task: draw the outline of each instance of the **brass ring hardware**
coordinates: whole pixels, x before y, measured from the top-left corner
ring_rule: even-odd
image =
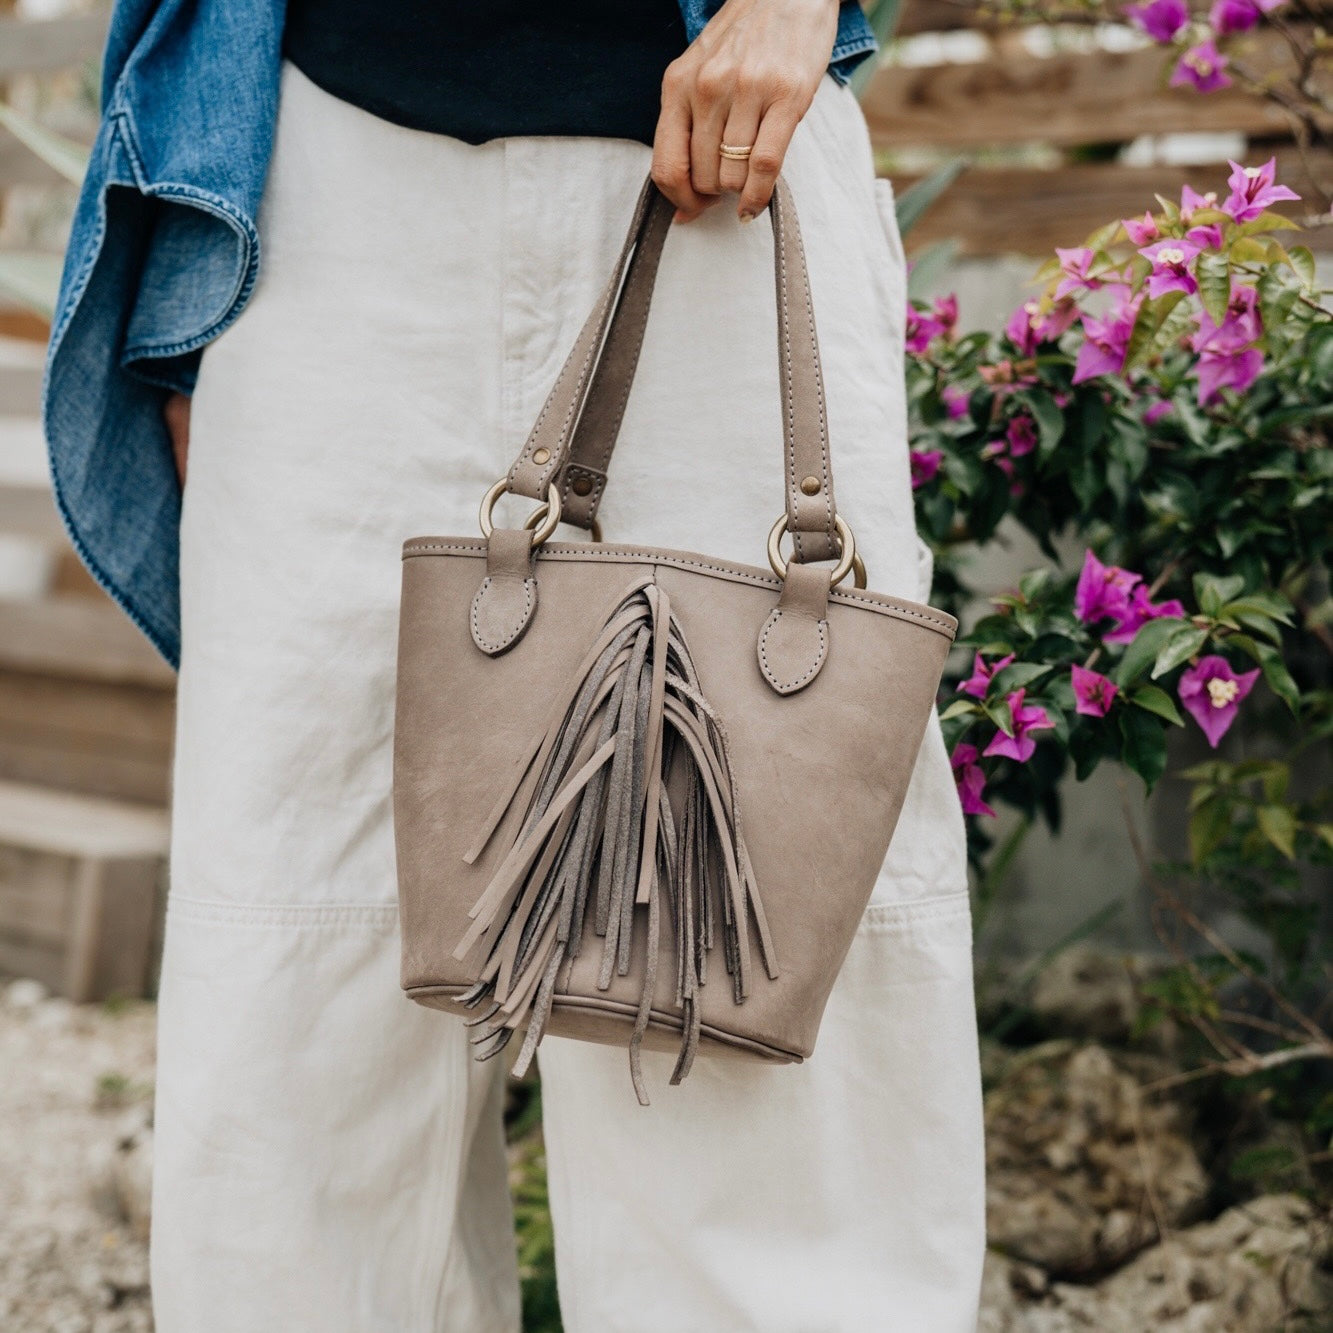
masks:
[[[532,544],[534,549],[542,544],[553,534],[560,522],[562,506],[557,487],[553,484],[548,487],[548,499],[537,507],[525,522],[524,526],[533,530]],[[489,538],[493,530],[492,512],[496,501],[508,490],[509,480],[506,475],[489,488],[482,500],[479,515],[480,528],[483,536]]]
[[[525,520],[524,527],[533,530],[545,515],[545,506],[543,505]],[[591,541],[598,544],[602,541],[602,532],[600,520],[595,517],[591,521],[589,533]]]
[[[830,587],[836,587],[850,573],[854,572],[854,587],[866,588],[866,572],[864,563],[856,552],[855,540],[849,525],[839,516],[835,515],[834,523],[842,545],[840,557],[830,574]],[[786,578],[787,564],[781,553],[781,539],[787,528],[787,515],[783,513],[770,530],[767,549],[770,565],[779,577]]]

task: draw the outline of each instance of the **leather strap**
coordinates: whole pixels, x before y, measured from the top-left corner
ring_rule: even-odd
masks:
[[[657,270],[675,208],[649,179],[641,192],[626,240],[606,288],[583,327],[508,478],[509,490],[536,500],[544,499],[551,481],[558,478],[567,522],[589,528],[597,511],[638,360]],[[799,562],[835,558],[839,552],[824,390],[807,266],[794,205],[787,183],[779,178],[769,210],[773,230],[781,402],[784,437],[788,529],[793,533],[793,558]]]

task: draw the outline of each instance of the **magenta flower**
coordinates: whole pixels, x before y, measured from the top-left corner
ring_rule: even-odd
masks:
[[[1007,757],[1021,763],[1027,762],[1035,751],[1036,743],[1031,736],[1031,732],[1053,728],[1054,724],[1042,706],[1024,704],[1025,690],[1021,688],[1010,693],[1007,698],[1013,720],[1014,733],[1011,737],[998,730],[982,755]]]
[[[907,312],[905,348],[909,354],[920,356],[926,352],[933,341],[938,337],[951,335],[958,321],[958,306],[956,297],[950,295],[937,299],[929,313],[921,310],[913,303],[909,302]]]
[[[1182,54],[1169,80],[1170,87],[1191,86],[1201,93],[1216,91],[1230,85],[1232,81],[1225,71],[1228,62],[1211,38],[1192,46]]]
[[[1148,3],[1127,5],[1124,11],[1131,21],[1155,41],[1165,43],[1172,41],[1189,21],[1189,10],[1185,0],[1152,0]]]
[[[946,335],[951,335],[955,330],[958,320],[959,310],[957,296],[951,293],[936,299],[933,305],[933,315]]]
[[[918,489],[933,480],[939,470],[943,457],[943,451],[931,450],[920,451],[912,449],[909,454],[912,490]]]
[[[1204,311],[1198,315],[1199,329],[1190,342],[1199,359],[1196,369],[1199,403],[1206,406],[1228,387],[1239,394],[1248,389],[1263,370],[1262,352],[1255,345],[1263,333],[1255,289],[1244,285],[1235,285],[1225,318],[1219,325]]]
[[[1220,36],[1246,31],[1255,26],[1262,15],[1279,7],[1285,0],[1216,0],[1210,11],[1209,22],[1215,33]]]
[[[1010,419],[1006,432],[1008,451],[1011,457],[1020,457],[1033,451],[1039,441],[1033,418],[1025,413],[1019,413]]]
[[[1071,300],[1067,298],[1058,301],[1048,310],[1043,312],[1041,304],[1034,300],[1026,302],[1014,311],[1005,327],[1005,334],[1019,349],[1023,356],[1034,356],[1041,343],[1055,341],[1072,325],[1079,315],[1078,306]]]
[[[1096,290],[1102,286],[1102,280],[1089,276],[1094,257],[1094,251],[1087,247],[1057,248],[1056,253],[1064,276],[1056,288],[1054,295],[1057,301],[1079,290]]]
[[[1275,157],[1262,166],[1246,168],[1233,161],[1228,162],[1232,169],[1228,182],[1231,192],[1220,207],[1239,224],[1258,218],[1271,204],[1283,201],[1299,201],[1300,196],[1285,186],[1275,184]]]
[[[1196,245],[1201,249],[1220,249],[1223,244],[1223,234],[1220,224],[1212,223],[1192,227],[1186,234],[1186,240]]]
[[[1156,424],[1173,412],[1173,406],[1168,400],[1159,400],[1148,406],[1143,415],[1144,424],[1151,426]]]
[[[1072,686],[1077,701],[1076,712],[1086,716],[1103,717],[1108,713],[1118,692],[1118,686],[1104,675],[1076,664],[1072,666]]]
[[[956,690],[979,699],[984,698],[988,690],[991,678],[1014,660],[1014,654],[1008,654],[988,667],[979,651],[974,656],[974,664],[972,676],[959,684]]]
[[[946,407],[949,419],[956,420],[966,417],[969,413],[970,396],[966,390],[958,386],[948,385],[941,392],[941,398]]]
[[[1133,297],[1123,296],[1104,317],[1099,319],[1086,314],[1082,318],[1084,342],[1080,345],[1072,382],[1076,384],[1100,375],[1116,375],[1123,369],[1129,341],[1142,299],[1142,293]],[[1128,289],[1120,287],[1119,292],[1126,293]]]
[[[1183,188],[1180,209],[1182,221],[1188,224],[1196,211],[1203,209],[1213,209],[1217,207],[1217,193],[1212,191],[1205,194],[1200,194],[1187,184]]]
[[[1153,267],[1148,279],[1147,288],[1150,298],[1155,299],[1170,291],[1180,291],[1191,296],[1197,289],[1197,283],[1189,267],[1190,262],[1199,254],[1201,247],[1186,240],[1166,239],[1140,251],[1152,263]]]
[[[978,814],[994,816],[996,812],[982,799],[986,778],[977,761],[979,756],[976,746],[968,743],[960,743],[953,749],[951,763],[962,808],[964,814]]]
[[[1230,389],[1239,394],[1244,394],[1261,374],[1263,367],[1263,355],[1256,347],[1230,352],[1206,352],[1200,356],[1196,369],[1199,405],[1205,406],[1214,401],[1224,389]]]
[[[1109,617],[1118,621],[1128,610],[1131,592],[1142,580],[1140,575],[1116,566],[1103,564],[1088,548],[1076,588],[1074,602],[1075,615],[1085,623],[1090,624]]]
[[[1159,603],[1154,603],[1150,600],[1147,588],[1141,584],[1132,589],[1127,599],[1124,609],[1115,615],[1117,622],[1115,627],[1102,636],[1107,644],[1126,644],[1132,641],[1140,628],[1150,620],[1166,617],[1185,617],[1185,608],[1179,600],[1172,599]]]
[[[1132,244],[1139,248],[1159,238],[1161,234],[1156,222],[1150,212],[1145,212],[1143,219],[1124,219],[1122,224]]]
[[[1249,694],[1260,673],[1258,669],[1237,675],[1224,658],[1218,655],[1210,655],[1202,658],[1182,674],[1177,688],[1181,703],[1200,725],[1212,748],[1216,748],[1221,738],[1231,726],[1237,714],[1240,702]]]

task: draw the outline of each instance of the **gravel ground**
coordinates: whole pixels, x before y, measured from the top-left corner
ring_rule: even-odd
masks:
[[[151,1327],[142,1201],[137,1199],[131,1146],[146,1124],[154,1061],[154,1009],[147,1003],[80,1007],[47,995],[36,982],[0,982],[0,1328],[6,1333],[148,1333]]]

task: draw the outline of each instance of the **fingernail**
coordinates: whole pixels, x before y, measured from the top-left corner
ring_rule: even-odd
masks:
[[[742,210],[739,215],[739,219],[741,223],[748,223],[753,221],[756,216],[755,212],[748,210]]]

